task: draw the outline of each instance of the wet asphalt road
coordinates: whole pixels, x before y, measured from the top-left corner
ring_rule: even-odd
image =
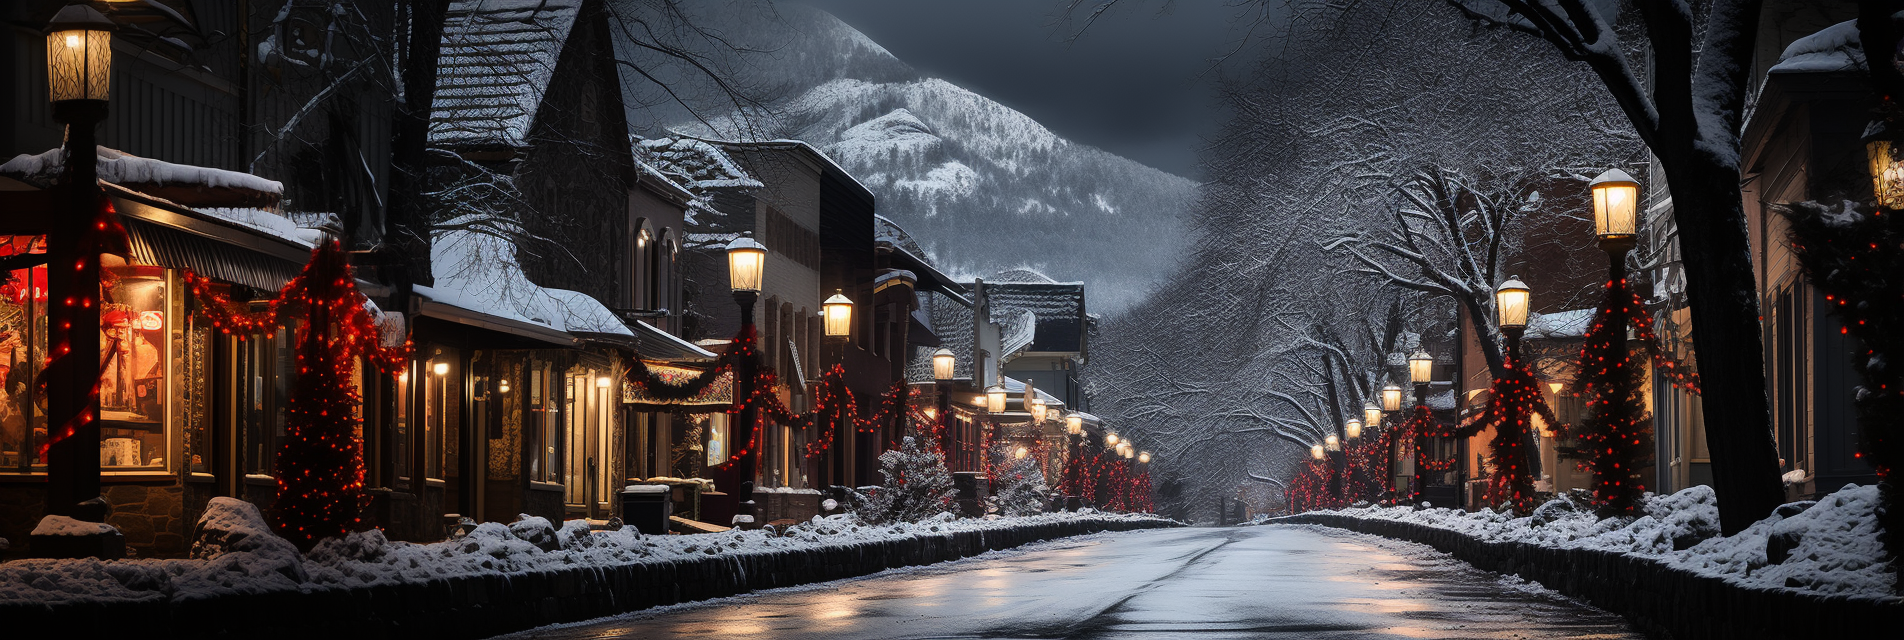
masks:
[[[1641,638],[1616,616],[1533,586],[1482,572],[1426,547],[1319,527],[1263,526],[1156,530],[1106,534],[1050,542],[933,566],[897,570],[866,577],[676,606],[518,633],[507,638],[753,639],[1022,638],[1108,639],[1149,638],[1216,640],[1236,638]]]

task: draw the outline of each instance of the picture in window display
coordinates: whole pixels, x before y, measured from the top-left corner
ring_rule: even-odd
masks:
[[[165,435],[168,330],[171,320],[166,314],[169,291],[165,270],[159,267],[108,263],[102,271],[101,344],[104,355],[100,391],[101,427],[100,462],[102,467],[159,467],[165,464],[167,439]]]
[[[45,436],[44,398],[35,399],[29,391],[31,382],[43,365],[46,346],[46,319],[44,310],[47,299],[45,265],[0,272],[0,472],[23,472],[43,463],[34,453]],[[0,257],[44,253],[46,249],[43,236],[0,236]]]

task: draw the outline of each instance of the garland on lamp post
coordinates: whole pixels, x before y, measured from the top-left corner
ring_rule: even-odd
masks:
[[[1639,472],[1650,460],[1653,441],[1650,416],[1645,412],[1644,384],[1645,370],[1627,347],[1627,328],[1633,321],[1646,315],[1638,297],[1629,290],[1627,279],[1621,277],[1608,280],[1605,299],[1596,313],[1583,345],[1573,389],[1576,396],[1584,398],[1586,413],[1576,432],[1588,455],[1581,468],[1592,473],[1593,498],[1604,515],[1628,515],[1635,511],[1647,488]],[[1654,351],[1650,346],[1641,353]]]
[[[1506,363],[1506,373],[1492,381],[1489,401],[1484,411],[1467,422],[1464,430],[1494,429],[1494,437],[1490,440],[1491,457],[1495,470],[1488,487],[1489,500],[1496,504],[1509,504],[1517,515],[1527,515],[1535,505],[1531,459],[1527,446],[1532,416],[1539,415],[1550,424],[1559,425],[1556,415],[1546,403],[1535,378],[1517,359],[1511,358]]]

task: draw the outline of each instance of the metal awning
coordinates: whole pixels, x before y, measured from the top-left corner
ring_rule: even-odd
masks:
[[[420,315],[536,340],[560,347],[576,347],[578,342],[570,334],[540,325],[492,315],[432,300],[423,300],[420,306]]]
[[[102,184],[128,235],[133,260],[143,264],[190,270],[208,278],[275,292],[300,273],[311,252],[311,248],[230,223],[207,218],[175,204],[111,184]]]

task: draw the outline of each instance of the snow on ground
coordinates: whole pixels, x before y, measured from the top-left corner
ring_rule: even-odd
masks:
[[[992,530],[1074,520],[1153,520],[1157,516],[1086,511],[1014,518],[960,519],[947,514],[918,523],[866,524],[847,514],[819,517],[778,531],[767,529],[696,535],[643,536],[631,527],[617,531],[591,530],[585,520],[572,520],[558,525],[540,517],[526,517],[513,524],[482,523],[464,537],[428,544],[388,541],[379,529],[323,541],[301,557],[289,543],[273,534],[254,505],[227,498],[214,498],[198,528],[215,533],[195,544],[192,560],[25,559],[0,564],[0,602],[119,602],[209,598],[220,595],[294,591],[307,592],[490,574],[516,574],[581,566],[610,566],[718,555],[847,546],[953,532]]]
[[[1876,517],[1877,487],[1850,485],[1816,502],[1793,503],[1735,536],[1721,537],[1716,497],[1708,486],[1695,486],[1670,495],[1650,495],[1646,498],[1643,517],[1600,519],[1573,498],[1563,497],[1544,504],[1526,518],[1492,511],[1467,512],[1458,509],[1367,506],[1320,512],[1360,518],[1400,521],[1459,532],[1484,541],[1525,543],[1553,548],[1595,549],[1656,559],[1666,565],[1725,580],[1743,587],[1877,599],[1893,599],[1893,578],[1881,564],[1882,549]]]

